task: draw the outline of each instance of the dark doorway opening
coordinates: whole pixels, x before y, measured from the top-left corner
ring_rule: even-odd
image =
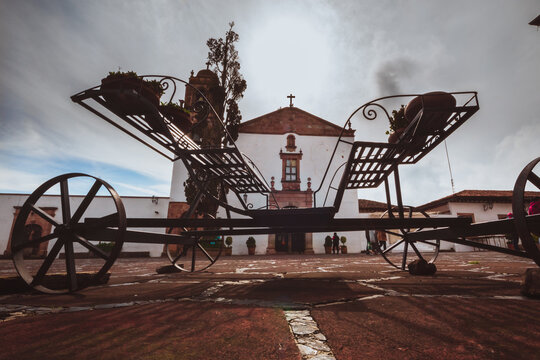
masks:
[[[25,237],[25,242],[38,239],[42,237],[42,233],[43,231],[41,226],[37,224],[26,224],[24,233]],[[24,257],[36,257],[40,256],[40,248],[41,244],[38,243],[29,248],[24,249]]]
[[[278,233],[275,237],[275,248],[276,252],[281,253],[304,253],[305,249],[305,233]]]

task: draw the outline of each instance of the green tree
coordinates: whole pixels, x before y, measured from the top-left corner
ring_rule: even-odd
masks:
[[[229,22],[229,28],[225,34],[225,38],[221,38],[217,39],[211,38],[206,42],[209,49],[208,56],[208,61],[213,70],[218,76],[220,82],[220,86],[224,89],[225,95],[221,109],[227,113],[225,118],[223,113],[219,115],[224,119],[227,129],[235,141],[238,136],[238,127],[242,118],[241,113],[238,107],[238,102],[243,96],[243,94],[247,87],[247,83],[240,72],[240,67],[238,52],[235,48],[235,44],[239,39],[239,35],[233,30],[234,22]]]
[[[206,42],[209,49],[207,65],[218,75],[219,87],[211,90],[211,99],[221,99],[222,104],[217,104],[216,108],[221,118],[225,118],[225,125],[233,140],[238,139],[238,129],[242,116],[237,104],[248,86],[239,71],[240,67],[238,52],[234,45],[239,39],[239,35],[233,31],[234,22],[230,22],[224,38],[215,39],[211,38]],[[197,130],[202,141],[201,147],[218,147],[222,145],[227,145],[227,138],[218,123],[211,124],[208,121],[206,126]],[[215,215],[219,206],[210,196],[204,195],[201,200],[196,212],[199,215],[208,214]],[[189,204],[193,204],[198,190],[197,182],[190,178],[184,183],[186,198]],[[218,181],[212,181],[208,184],[207,191],[218,199],[223,195],[221,187]],[[226,117],[223,116],[226,110]]]

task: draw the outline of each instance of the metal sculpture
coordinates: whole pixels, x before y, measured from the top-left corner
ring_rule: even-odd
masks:
[[[176,99],[179,84],[193,88],[198,100],[187,110],[195,114],[193,128],[204,126],[210,113],[224,129],[220,144],[210,147],[201,147],[198,139],[194,139],[192,128],[183,128],[168,114],[162,112],[135,89],[110,88],[97,86],[73,95],[72,100],[115,127],[172,161],[181,160],[196,185],[197,193],[188,210],[179,218],[127,218],[120,198],[111,186],[99,179],[83,174],[67,174],[51,179],[37,189],[26,201],[15,224],[11,243],[14,263],[19,274],[29,285],[42,292],[72,292],[87,285],[78,275],[81,270],[76,268],[74,245],[84,247],[104,262],[93,274],[94,278],[100,278],[108,271],[119,254],[124,242],[165,244],[170,262],[181,270],[191,272],[203,270],[215,263],[220,256],[223,236],[235,235],[273,234],[287,232],[322,232],[380,230],[399,236],[400,240],[380,254],[393,266],[405,271],[411,247],[415,257],[432,262],[436,260],[441,240],[449,241],[533,259],[540,266],[540,253],[530,233],[540,232],[540,215],[524,214],[525,188],[528,182],[540,189],[540,179],[533,171],[540,158],[530,163],[519,176],[514,189],[514,218],[473,225],[471,218],[413,216],[414,209],[402,204],[399,166],[417,163],[480,109],[476,92],[455,92],[450,95],[457,100],[450,105],[434,106],[429,94],[415,94],[382,97],[364,104],[353,112],[344,125],[320,184],[314,193],[314,208],[280,208],[268,184],[254,163],[240,152],[216,111],[202,92],[183,80],[170,76],[151,75],[140,78],[158,80],[170,102]],[[343,135],[354,116],[359,115],[368,120],[374,120],[381,114],[390,119],[389,108],[399,101],[414,99],[420,104],[409,124],[399,135],[396,143],[349,141]],[[384,183],[388,211],[380,218],[336,218],[345,190],[377,187]],[[519,251],[478,243],[465,238],[469,236],[507,233],[517,231],[526,251]],[[60,186],[62,222],[57,222],[40,207],[39,201],[52,186]],[[94,179],[89,191],[73,214],[70,209],[68,182],[79,178]],[[30,240],[24,230],[29,216],[41,216],[55,228],[51,234]],[[226,211],[227,218],[194,217],[202,196],[210,198]],[[100,216],[84,216],[100,189],[104,190],[113,205]],[[24,250],[37,244],[56,239],[44,261],[26,260]],[[349,158],[329,177],[330,169],[340,145],[351,146]],[[248,194],[259,194],[264,197],[265,207],[255,209],[243,198]],[[66,274],[62,284],[48,284],[47,275],[57,271]],[[51,266],[63,246],[66,260],[63,269]],[[138,111],[125,111],[126,107],[113,104],[115,98],[126,103],[136,102]],[[403,244],[400,263],[392,261],[388,255]],[[326,185],[327,189],[321,207],[316,206],[317,193]],[[225,195],[226,190],[238,199],[239,207],[229,204]],[[209,184],[218,182],[220,189],[218,197],[208,190]],[[397,206],[392,205],[390,187],[393,179]],[[95,242],[111,243],[111,248],[106,253]],[[418,243],[431,247],[429,254],[423,255]],[[140,229],[168,229],[164,234]],[[211,241],[217,250],[211,253],[207,246]],[[232,213],[245,215],[241,218],[233,218]],[[334,202],[330,204],[330,193],[334,194]],[[338,178],[339,184],[332,184]]]

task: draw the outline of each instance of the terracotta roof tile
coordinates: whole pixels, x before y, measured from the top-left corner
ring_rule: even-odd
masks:
[[[359,212],[362,213],[376,212],[385,211],[387,210],[387,204],[383,202],[381,202],[365,199],[358,199],[358,204]]]
[[[242,123],[239,125],[239,133],[277,134],[294,133],[300,135],[325,136],[339,136],[342,130],[342,127],[295,107],[285,107]],[[353,137],[355,130],[349,129],[344,130],[344,136]]]

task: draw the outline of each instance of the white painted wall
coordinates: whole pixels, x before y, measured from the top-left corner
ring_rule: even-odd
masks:
[[[512,212],[512,203],[493,203],[488,205],[487,203],[472,203],[454,202],[450,202],[449,207],[451,214],[454,216],[465,213],[470,213],[474,214],[474,222],[476,223],[497,220],[499,215],[506,215],[510,212]],[[474,248],[464,245],[454,244],[454,248],[456,252],[473,251]]]
[[[275,188],[281,191],[282,161],[279,154],[281,150],[286,153],[285,146],[287,142],[287,136],[291,135],[295,136],[296,152],[302,150],[303,156],[300,162],[300,189],[303,191],[307,189],[307,177],[311,178],[311,187],[313,191],[322,188],[316,195],[316,207],[332,206],[335,198],[335,191],[331,190],[325,203],[326,192],[332,178],[340,166],[347,161],[351,149],[351,145],[341,142],[338,147],[324,182],[321,186],[324,174],[329,162],[337,140],[335,136],[303,136],[293,133],[287,133],[282,135],[268,134],[253,134],[241,133],[236,143],[241,152],[245,153],[257,166],[268,183],[273,175],[275,179]],[[359,218],[358,203],[356,190],[349,190],[345,192],[339,212],[335,217],[348,218]],[[350,253],[359,252],[367,247],[364,232],[343,232],[338,235],[347,237],[347,246]],[[324,253],[324,238],[330,233],[313,233],[313,248],[315,253]],[[257,243],[256,253],[261,254],[266,253],[268,235],[255,236]],[[238,238],[237,246],[233,245],[233,254],[247,254],[245,243],[247,236]],[[248,194],[248,202],[253,204],[255,208],[265,206],[265,198],[254,194]],[[334,178],[332,183],[334,187],[338,187],[343,170],[343,166]],[[238,204],[237,200],[230,195],[227,200],[231,203]],[[344,139],[352,143],[355,138],[349,137]]]
[[[188,173],[182,161],[178,160],[173,163],[173,169],[171,182],[170,201],[177,202],[185,202],[186,200],[184,189],[184,183],[188,177]]]
[[[157,198],[158,203],[154,204],[151,197],[130,197],[126,196],[121,198],[128,218],[166,218],[168,209],[169,198],[163,197]],[[0,253],[3,254],[7,246],[16,206],[22,206],[29,195],[25,194],[0,194]],[[86,211],[84,217],[99,217],[112,213],[116,211],[113,202],[107,197],[97,196]],[[145,244],[125,243],[122,250],[128,252],[145,251],[149,251],[151,256],[156,257],[161,255],[164,246],[160,244]],[[61,215],[60,197],[57,195],[45,195],[39,201],[38,206],[43,207],[57,207],[58,209],[54,219],[61,223]],[[70,206],[73,213],[82,200],[83,196],[70,196]],[[85,252],[88,250],[80,245],[76,244],[74,248],[76,252]],[[164,233],[166,229],[139,229],[146,231],[151,231],[160,233]],[[140,230],[135,228],[130,228],[130,230]],[[51,241],[49,248],[53,245]]]

